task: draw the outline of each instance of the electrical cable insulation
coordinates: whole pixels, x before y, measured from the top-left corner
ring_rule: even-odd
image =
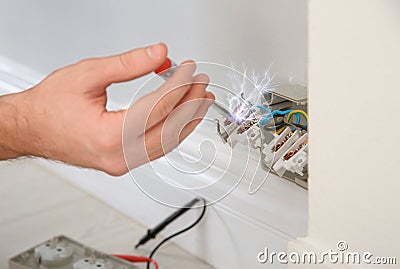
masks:
[[[159,266],[157,262],[153,259],[148,257],[143,256],[139,256],[120,254],[110,254],[113,256],[130,262],[135,263],[146,263],[150,264],[151,263],[153,264],[155,269],[159,269]]]
[[[199,198],[202,202],[203,200],[203,207],[202,211],[200,215],[192,224],[185,228],[169,236],[164,239],[153,249],[148,257],[149,259],[153,259],[152,258],[160,247],[168,241],[177,236],[193,228],[194,227],[201,221],[205,214],[207,205],[206,202],[207,201],[203,198]],[[150,262],[151,261],[147,262],[147,269],[150,269]]]

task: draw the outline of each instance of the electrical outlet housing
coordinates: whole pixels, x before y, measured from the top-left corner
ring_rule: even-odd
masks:
[[[223,141],[233,147],[238,143],[246,142],[252,149],[259,150],[260,158],[263,168],[284,179],[289,180],[304,188],[307,188],[308,171],[307,167],[308,159],[308,117],[299,117],[297,123],[297,127],[293,124],[285,127],[280,127],[275,129],[263,124],[258,116],[261,114],[267,115],[269,112],[271,116],[266,116],[268,121],[274,119],[272,115],[278,113],[285,111],[303,111],[307,116],[307,88],[301,85],[293,84],[283,84],[270,89],[263,94],[261,104],[253,104],[246,100],[242,93],[241,97],[242,103],[238,105],[228,115],[221,112],[221,117],[216,119],[217,125],[217,131]],[[234,114],[240,109],[240,120],[236,120]],[[298,126],[302,126],[305,128],[299,128]]]
[[[65,236],[60,235],[27,250],[9,259],[9,269],[139,269],[131,263],[108,254],[106,254],[77,242]]]

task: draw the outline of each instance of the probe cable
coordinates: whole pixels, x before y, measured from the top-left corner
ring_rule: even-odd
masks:
[[[159,248],[168,241],[177,236],[188,231],[194,227],[201,221],[205,214],[207,206],[206,201],[204,198],[199,198],[199,200],[203,201],[203,207],[202,211],[200,215],[192,224],[185,228],[169,236],[164,239],[153,249],[148,257],[149,260],[152,260],[153,257]],[[147,269],[151,268],[150,267],[150,261],[148,261],[147,264]]]
[[[110,254],[113,256],[130,262],[135,263],[151,263],[153,264],[155,269],[159,269],[158,263],[154,260],[154,259],[142,256],[138,256],[121,254]]]

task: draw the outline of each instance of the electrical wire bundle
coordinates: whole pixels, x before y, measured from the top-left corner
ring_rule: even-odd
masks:
[[[299,128],[303,130],[307,131],[308,116],[306,112],[302,110],[276,110],[272,111],[268,108],[263,106],[257,105],[256,107],[260,109],[265,112],[267,112],[260,116],[259,115],[259,119],[258,123],[264,130],[274,132],[279,134],[283,131],[286,126],[290,126],[294,128]],[[305,125],[301,124],[301,117],[304,117]],[[294,122],[292,121],[294,115],[296,121]]]
[[[164,239],[154,247],[148,257],[140,256],[129,255],[113,254],[113,256],[135,263],[147,263],[147,269],[149,269],[151,264],[153,264],[155,269],[159,269],[159,265],[157,263],[153,258],[156,253],[160,247],[170,240],[179,235],[188,231],[197,225],[201,221],[205,214],[207,205],[205,198],[195,198],[189,202],[179,209],[174,212],[155,227],[153,229],[149,229],[146,234],[139,241],[134,248],[138,248],[139,246],[144,244],[151,239],[155,238],[158,233],[162,231],[165,227],[171,223],[183,214],[194,207],[194,205],[200,201],[203,201],[202,211],[198,218],[190,225],[185,228],[174,233]]]

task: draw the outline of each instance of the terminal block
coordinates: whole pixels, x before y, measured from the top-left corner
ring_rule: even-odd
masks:
[[[307,189],[308,168],[307,170],[308,156],[308,129],[307,100],[307,88],[300,85],[286,84],[288,85],[277,85],[276,87],[269,89],[260,96],[258,103],[254,103],[242,94],[235,100],[242,100],[233,107],[225,107],[220,110],[221,117],[216,119],[217,125],[217,131],[223,141],[233,147],[240,143],[248,145],[253,149],[258,150],[260,155],[260,159],[263,163],[262,167],[282,178],[289,180]]]

